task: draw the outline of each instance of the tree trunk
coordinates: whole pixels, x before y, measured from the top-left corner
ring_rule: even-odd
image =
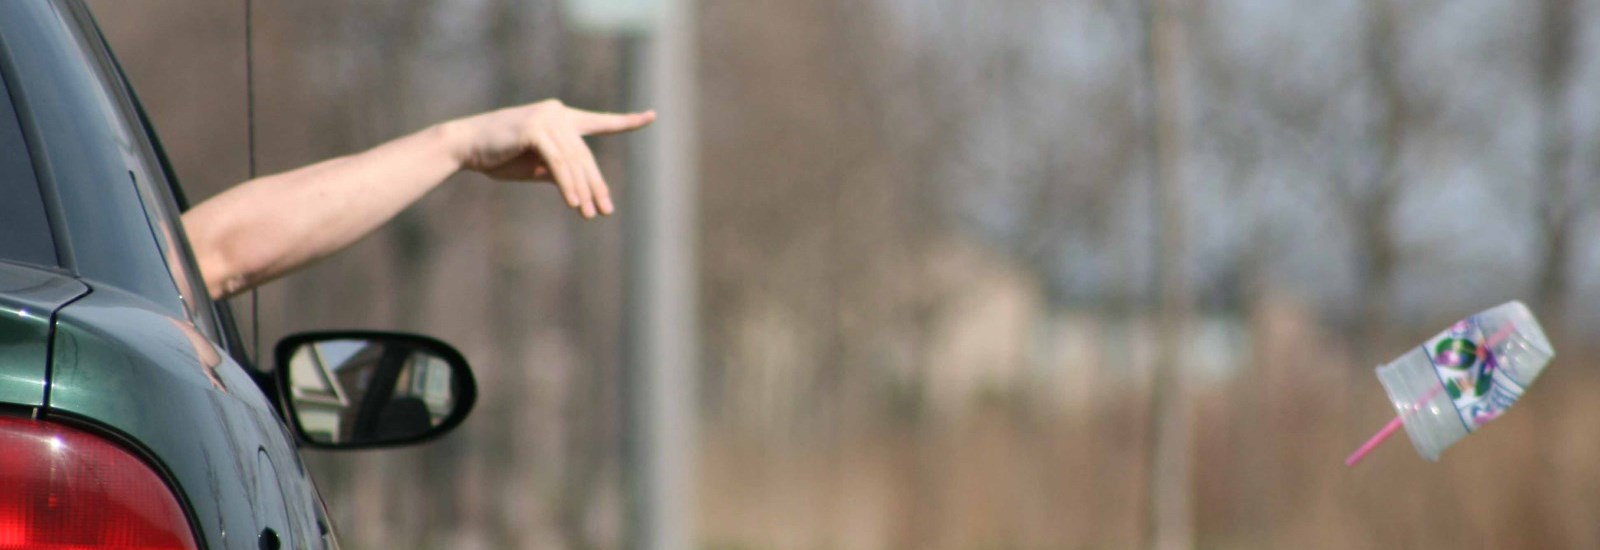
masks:
[[[1548,0],[1540,3],[1540,48],[1536,62],[1541,108],[1540,116],[1539,161],[1534,171],[1542,194],[1540,201],[1544,252],[1539,262],[1535,303],[1551,329],[1561,331],[1566,321],[1565,301],[1569,290],[1568,273],[1571,267],[1570,243],[1575,206],[1568,190],[1568,163],[1571,152],[1571,134],[1567,124],[1564,97],[1572,71],[1574,6],[1572,0]]]
[[[1151,440],[1148,478],[1150,494],[1146,519],[1146,536],[1150,547],[1164,550],[1193,547],[1192,488],[1192,408],[1185,383],[1186,371],[1181,348],[1190,311],[1190,300],[1184,271],[1186,218],[1184,189],[1180,165],[1185,155],[1180,113],[1179,66],[1184,44],[1183,6],[1172,0],[1151,0],[1147,7],[1147,95],[1153,103],[1148,110],[1150,144],[1153,152],[1156,208],[1159,299],[1158,354],[1152,377],[1149,417]]]

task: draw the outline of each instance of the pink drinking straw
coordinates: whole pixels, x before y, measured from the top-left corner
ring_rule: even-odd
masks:
[[[1346,467],[1352,466],[1360,461],[1369,453],[1387,440],[1404,425],[1402,417],[1398,415],[1344,460]],[[1514,329],[1514,325],[1508,324],[1487,339],[1483,348],[1485,352],[1508,337]],[[1435,397],[1443,390],[1443,386],[1436,386],[1426,395],[1414,404],[1412,408],[1419,408]]]
[[[1373,450],[1383,443],[1404,425],[1402,418],[1398,415],[1344,460],[1344,464],[1348,467],[1357,463]]]

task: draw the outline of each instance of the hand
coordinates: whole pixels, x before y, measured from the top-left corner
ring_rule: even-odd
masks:
[[[445,124],[456,158],[462,169],[477,171],[499,180],[552,181],[559,187],[567,204],[576,209],[586,218],[593,218],[597,213],[610,215],[615,209],[609,190],[583,137],[633,131],[655,121],[654,111],[626,114],[601,113],[570,108],[557,100],[551,99],[527,105],[503,109],[452,121]]]

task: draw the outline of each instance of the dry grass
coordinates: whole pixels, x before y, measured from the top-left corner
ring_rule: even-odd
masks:
[[[1600,508],[1600,408],[1600,380],[1575,343],[1557,343],[1562,355],[1513,412],[1453,446],[1437,464],[1419,459],[1402,436],[1350,469],[1341,459],[1392,414],[1370,369],[1355,367],[1344,353],[1299,354],[1310,335],[1276,334],[1275,346],[1258,344],[1250,370],[1214,387],[1195,388],[1193,506],[1197,548],[1600,548],[1600,528],[1591,516]],[[708,547],[734,549],[1021,548],[1129,548],[1145,546],[1147,411],[1138,393],[1102,400],[1090,413],[1044,413],[1024,398],[991,401],[960,417],[870,428],[823,443],[804,437],[733,435],[731,431],[708,429],[702,449],[700,532]]]

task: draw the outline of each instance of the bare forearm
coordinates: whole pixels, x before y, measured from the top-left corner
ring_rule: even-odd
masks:
[[[184,215],[184,223],[211,295],[222,298],[265,282],[346,247],[384,223],[461,168],[445,126],[440,125],[384,144],[368,151],[245,182],[199,204]]]
[[[583,137],[632,131],[649,124],[655,117],[653,112],[618,114],[591,112],[570,108],[555,99],[459,118],[395,140],[365,152],[250,181],[215,196],[186,213],[183,220],[211,296],[224,297],[251,288],[346,247],[384,223],[458,170],[469,169],[500,180],[553,181],[569,205],[586,219],[610,214],[614,208],[608,188]]]

